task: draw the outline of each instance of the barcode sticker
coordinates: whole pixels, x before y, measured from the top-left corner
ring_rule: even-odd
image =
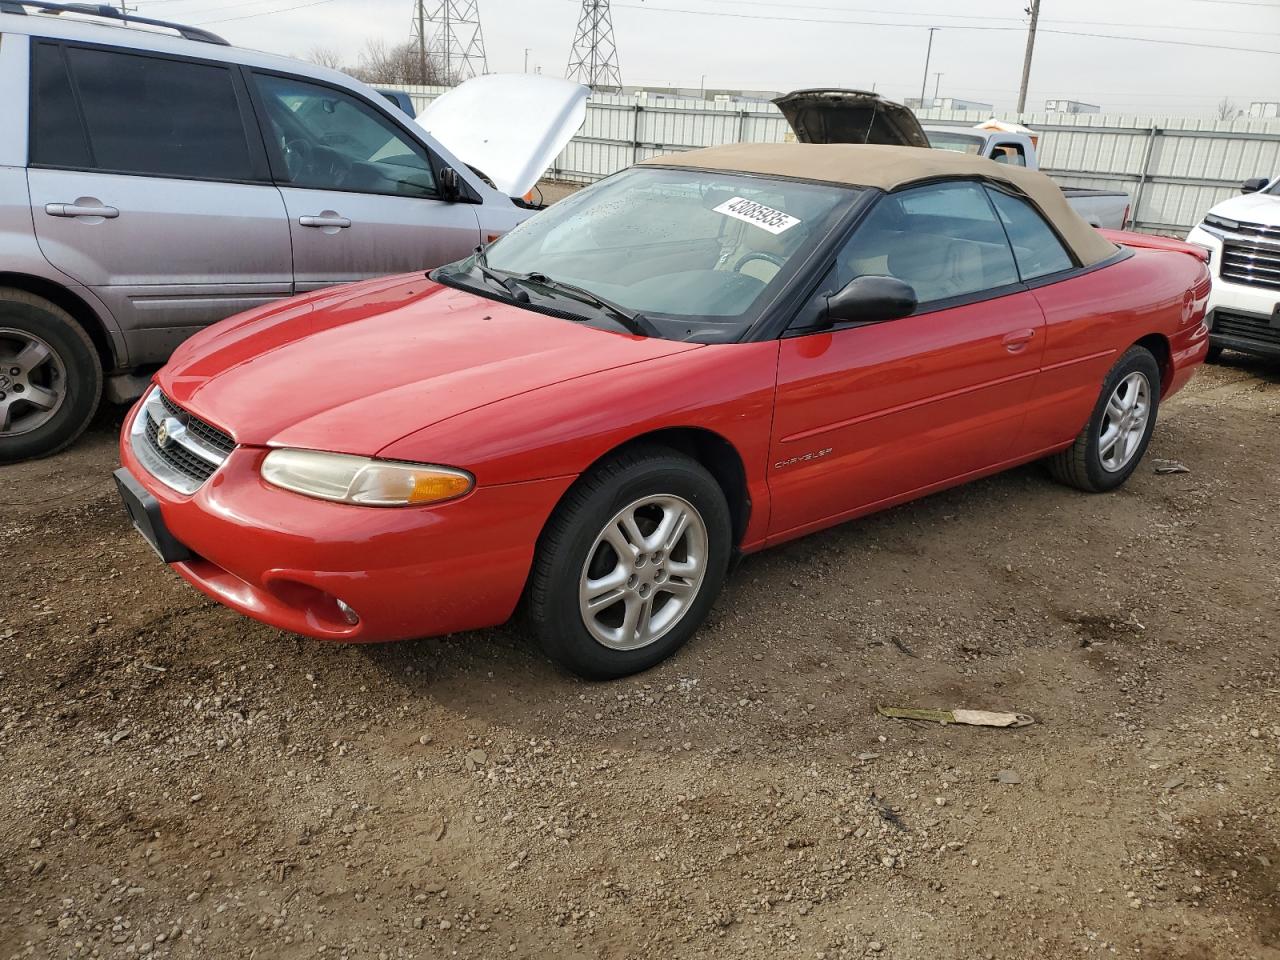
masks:
[[[800,223],[800,219],[791,216],[781,211],[742,197],[734,197],[714,208],[715,212],[749,223],[776,235],[781,233]]]

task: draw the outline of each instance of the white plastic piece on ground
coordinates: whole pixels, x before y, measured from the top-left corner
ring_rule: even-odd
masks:
[[[490,74],[470,79],[433,100],[418,116],[416,121],[456,157],[483,172],[497,188],[513,198],[527,194],[585,121],[586,101],[591,89],[582,84],[559,78],[525,74]]]

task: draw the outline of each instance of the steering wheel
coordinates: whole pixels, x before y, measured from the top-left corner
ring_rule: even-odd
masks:
[[[348,158],[336,150],[321,146],[314,149],[309,172],[321,182],[336,186],[344,186],[354,167],[353,162]]]
[[[302,138],[284,140],[283,151],[287,171],[293,181],[314,184],[318,183],[328,186],[342,186],[353,170],[353,162],[338,152],[327,147],[317,146]]]
[[[283,154],[286,167],[291,179],[296,180],[300,175],[309,169],[313,159],[312,145],[306,140],[299,138],[283,140]]]
[[[748,263],[754,260],[763,260],[773,264],[780,270],[784,265],[784,260],[777,255],[761,251],[753,251],[745,254],[739,258],[732,268],[732,272],[737,273],[741,273],[744,266]]]

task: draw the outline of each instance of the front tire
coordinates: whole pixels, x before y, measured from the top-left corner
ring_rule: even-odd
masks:
[[[82,327],[66,311],[46,299],[12,288],[0,288],[0,464],[51,455],[68,446],[85,430],[98,407],[102,393],[103,373],[95,347]]]
[[[1222,356],[1224,348],[1220,345],[1209,344],[1205,359],[1205,363],[1217,364],[1220,360]]]
[[[1105,492],[1121,486],[1135,470],[1147,447],[1156,422],[1160,395],[1160,369],[1154,357],[1145,347],[1133,346],[1122,356],[1108,373],[1091,417],[1070,448],[1048,458],[1049,473],[1060,482],[1087,492]]]
[[[732,527],[726,498],[711,474],[695,461],[663,446],[644,446],[619,454],[582,477],[565,497],[540,537],[529,588],[529,615],[541,644],[548,656],[567,669],[589,679],[611,679],[642,671],[664,660],[688,641],[705,619],[724,582],[732,548]]]

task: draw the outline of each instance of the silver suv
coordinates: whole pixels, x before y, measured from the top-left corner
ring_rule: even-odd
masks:
[[[491,186],[377,92],[333,70],[236,48],[204,30],[130,16],[127,24],[109,7],[0,0],[0,278],[0,463],[46,455],[69,445],[89,423],[104,393],[119,402],[140,394],[148,376],[182,340],[209,323],[295,293],[383,274],[426,269],[457,259],[529,216],[529,208]]]

